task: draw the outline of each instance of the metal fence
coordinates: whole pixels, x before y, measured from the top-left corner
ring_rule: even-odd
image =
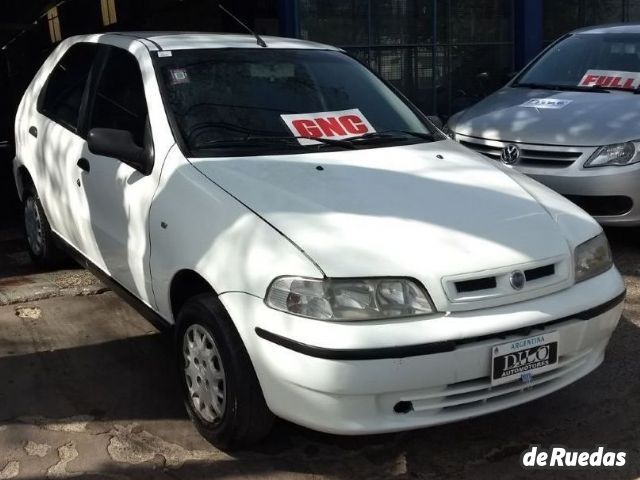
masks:
[[[304,38],[338,45],[379,73],[402,91],[425,112],[447,116],[475,102],[503,84],[513,67],[513,0],[300,0],[300,36]]]
[[[543,0],[543,14],[544,39],[547,44],[569,31],[580,27],[599,24],[626,22],[640,22],[640,0],[561,0]]]

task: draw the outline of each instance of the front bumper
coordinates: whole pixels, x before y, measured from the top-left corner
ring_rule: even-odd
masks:
[[[521,168],[519,170],[552,189],[569,198],[589,213],[602,225],[636,226],[640,225],[640,164],[626,167],[601,167],[582,170],[574,175],[563,175],[544,173],[530,169]],[[588,174],[582,173],[588,170]]]
[[[505,146],[511,143],[517,144],[523,151],[542,158],[550,153],[554,155],[576,153],[577,157],[566,165],[553,161],[520,162],[515,164],[516,169],[572,200],[584,209],[603,225],[640,226],[640,163],[622,167],[613,166],[590,168],[583,168],[584,164],[596,150],[596,147],[575,147],[560,145],[541,145],[491,140],[456,134],[456,140],[468,147],[500,163],[500,153]]]
[[[291,316],[270,309],[258,298],[239,293],[224,294],[220,297],[236,324],[251,357],[268,405],[275,414],[299,424],[321,431],[343,434],[379,433],[424,427],[463,419],[503,409],[546,395],[586,375],[602,362],[607,343],[621,316],[623,284],[616,270],[611,271],[561,292],[525,302],[474,312],[382,324],[352,324],[320,322]],[[534,335],[545,329],[559,332],[559,368],[537,376],[528,385],[517,382],[491,387],[489,377],[492,347],[510,340]],[[411,402],[410,412],[398,413],[398,406]],[[284,345],[276,339],[283,338],[292,343]]]

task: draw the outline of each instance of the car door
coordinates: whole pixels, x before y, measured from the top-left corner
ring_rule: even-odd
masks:
[[[85,206],[82,198],[78,196],[78,183],[79,179],[77,163],[85,146],[85,142],[80,133],[80,124],[87,101],[90,79],[93,75],[99,52],[98,45],[91,43],[78,43],[71,46],[63,55],[51,72],[38,98],[37,108],[39,113],[34,116],[28,126],[29,137],[37,142],[36,152],[40,161],[36,162],[32,174],[46,214],[53,230],[74,247],[82,251],[82,230],[77,228],[81,220]]]
[[[149,271],[149,260],[150,250],[148,228],[148,216],[150,205],[159,180],[160,163],[156,161],[150,174],[143,173],[121,159],[97,155],[90,152],[87,145],[82,154],[81,194],[88,208],[83,227],[84,231],[82,249],[87,258],[116,281],[148,305],[153,307],[154,301]],[[136,144],[147,149],[153,149],[153,140],[143,79],[138,59],[126,49],[108,45],[108,51],[91,95],[87,109],[86,129],[87,135],[93,128],[105,128],[123,130],[130,132]]]

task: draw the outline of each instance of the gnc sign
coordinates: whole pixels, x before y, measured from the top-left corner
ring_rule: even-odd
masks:
[[[582,78],[578,86],[585,86],[589,87],[594,86],[601,86],[605,88],[636,89],[640,84],[640,72],[615,71],[601,70],[588,70]]]
[[[373,127],[360,111],[359,109],[352,109],[343,111],[321,112],[302,114],[283,114],[281,117],[291,132],[296,136],[304,136],[320,138],[327,138],[340,139],[358,136],[375,131]],[[306,139],[297,139],[301,144],[305,145],[318,143],[312,140]]]

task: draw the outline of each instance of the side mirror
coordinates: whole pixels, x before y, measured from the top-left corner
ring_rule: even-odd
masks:
[[[105,128],[94,128],[89,131],[87,143],[90,152],[94,154],[118,159],[138,170],[145,175],[149,174],[152,168],[152,158],[145,149],[137,145],[134,141],[131,132],[124,130]]]
[[[429,121],[433,124],[439,129],[441,130],[443,128],[444,124],[442,120],[439,116],[436,115],[432,115],[427,117]]]

